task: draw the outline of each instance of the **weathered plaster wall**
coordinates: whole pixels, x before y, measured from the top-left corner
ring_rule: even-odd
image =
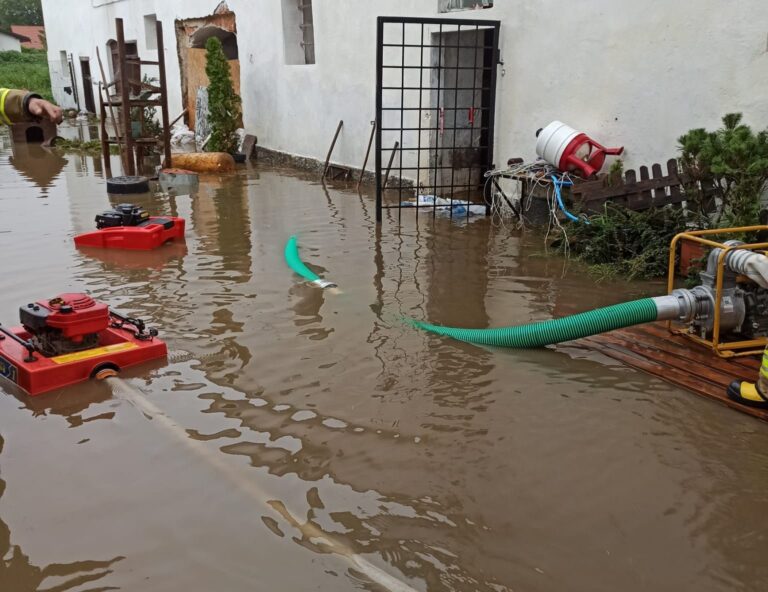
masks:
[[[768,3],[763,0],[709,0],[617,2],[613,0],[499,0],[491,10],[456,12],[446,16],[502,20],[503,74],[499,79],[495,160],[501,164],[510,156],[534,157],[534,130],[557,118],[588,132],[605,144],[625,144],[628,167],[667,159],[675,153],[677,136],[692,127],[716,127],[724,112],[743,111],[747,122],[759,128],[768,125],[768,51]],[[236,13],[246,128],[258,134],[261,145],[295,154],[323,159],[339,119],[345,122],[334,157],[339,162],[360,167],[374,113],[376,15],[437,16],[437,0],[314,0],[316,65],[286,65],[281,3],[276,0],[228,0],[229,8]],[[182,101],[174,25],[176,19],[206,16],[216,9],[217,0],[119,0],[95,8],[86,0],[43,0],[51,60],[57,59],[61,49],[95,58],[95,46],[102,48],[113,34],[113,17],[125,18],[127,39],[137,39],[142,55],[153,56],[146,48],[143,15],[155,13],[165,26],[171,112],[180,113]]]
[[[2,33],[0,33],[0,51],[12,51],[21,52],[21,42],[16,38],[12,36]]]

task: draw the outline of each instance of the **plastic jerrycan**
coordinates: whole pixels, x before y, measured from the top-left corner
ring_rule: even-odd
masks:
[[[603,166],[607,155],[619,155],[623,153],[624,147],[612,148],[606,148],[582,132],[575,129],[559,121],[554,121],[537,133],[536,153],[541,158],[565,172],[578,171],[585,177],[591,177],[597,174]]]

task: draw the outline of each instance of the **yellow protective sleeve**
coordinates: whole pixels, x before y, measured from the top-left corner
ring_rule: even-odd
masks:
[[[3,88],[0,88],[0,122],[9,125],[11,124],[31,120],[24,108],[24,102],[26,97],[29,93],[27,91]]]

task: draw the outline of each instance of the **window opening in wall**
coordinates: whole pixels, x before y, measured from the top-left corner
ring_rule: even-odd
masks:
[[[313,10],[311,0],[282,0],[282,8],[284,41],[285,59],[287,65],[315,64],[315,44]]]
[[[146,41],[146,46],[148,50],[157,50],[157,19],[156,14],[144,15],[144,22]]]
[[[493,0],[438,0],[438,12],[442,13],[461,10],[493,8]]]

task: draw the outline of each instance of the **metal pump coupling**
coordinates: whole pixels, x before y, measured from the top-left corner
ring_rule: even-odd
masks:
[[[700,285],[691,290],[681,289],[674,290],[670,295],[652,298],[657,308],[657,320],[677,320],[683,322],[689,322],[697,318],[709,316],[714,306],[714,297],[709,290]]]
[[[675,320],[685,323],[690,323],[695,332],[710,332],[714,329],[715,311],[715,292],[708,286],[698,286],[690,290],[684,289],[675,289],[671,295],[653,298],[657,308],[657,320]],[[742,292],[734,290],[728,290],[721,299],[719,323],[720,331],[728,331],[740,328],[746,317],[745,301]]]

